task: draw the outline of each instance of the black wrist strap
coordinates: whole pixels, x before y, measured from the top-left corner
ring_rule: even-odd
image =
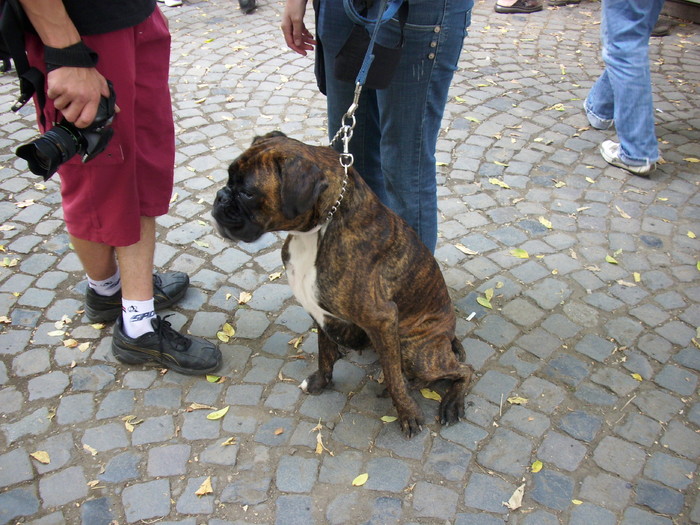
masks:
[[[73,67],[92,68],[96,66],[98,61],[98,54],[88,47],[82,41],[64,48],[55,48],[47,46],[44,47],[44,58],[47,68],[47,73],[61,67]]]

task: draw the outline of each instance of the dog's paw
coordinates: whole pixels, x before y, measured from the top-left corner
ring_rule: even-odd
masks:
[[[422,432],[424,421],[423,416],[419,416],[415,417],[400,417],[399,419],[402,430],[408,439]]]
[[[330,380],[326,378],[318,371],[317,371],[302,382],[299,387],[302,391],[308,394],[317,394],[321,392],[330,382]]]
[[[449,391],[443,398],[439,407],[439,419],[441,424],[446,426],[458,423],[460,418],[464,417],[464,396],[451,396]]]

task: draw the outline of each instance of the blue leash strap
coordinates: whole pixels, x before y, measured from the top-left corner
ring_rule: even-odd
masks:
[[[352,0],[343,0],[345,10],[361,21],[366,25],[373,26],[372,34],[365,57],[356,79],[356,84],[362,86],[365,82],[374,57],[373,50],[376,39],[380,26],[394,17],[404,0],[381,0],[378,12],[382,14],[375,19],[369,19],[360,15],[355,8]]]

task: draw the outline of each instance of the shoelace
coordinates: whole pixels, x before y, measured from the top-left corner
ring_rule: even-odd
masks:
[[[163,352],[164,342],[166,339],[171,342],[172,346],[179,351],[186,351],[189,346],[189,340],[184,336],[172,328],[170,323],[166,319],[174,314],[170,314],[162,318],[158,317],[157,333],[159,337],[161,354]]]

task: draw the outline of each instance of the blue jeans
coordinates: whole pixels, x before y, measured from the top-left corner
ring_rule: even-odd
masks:
[[[399,65],[390,86],[382,90],[364,89],[355,115],[357,122],[350,145],[350,151],[354,157],[354,167],[384,203],[405,219],[415,230],[428,248],[434,252],[437,241],[437,194],[435,150],[448,92],[457,65],[467,28],[471,21],[472,0],[409,0],[409,12],[404,31],[405,41]],[[353,99],[355,85],[334,79],[333,70],[334,59],[352,29],[353,23],[345,13],[342,0],[321,0],[317,33],[322,46],[325,66],[329,130],[329,139],[335,135]],[[381,27],[378,42],[391,47],[400,40],[399,23],[392,19]]]
[[[601,28],[602,54],[606,67],[603,73],[592,87],[583,106],[591,124],[598,129],[606,129],[614,123],[621,146],[620,159],[627,164],[638,166],[656,162],[659,157],[657,140],[654,128],[654,114],[648,50],[650,36],[665,0],[603,0]]]

